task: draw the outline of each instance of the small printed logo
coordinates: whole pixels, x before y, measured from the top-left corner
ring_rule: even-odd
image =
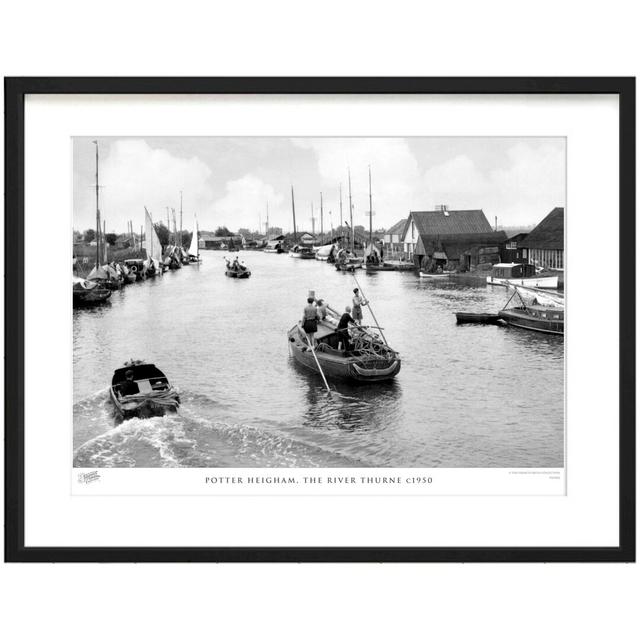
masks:
[[[93,471],[81,473],[78,474],[78,483],[83,484],[88,484],[99,480],[100,478],[99,472],[97,471]]]

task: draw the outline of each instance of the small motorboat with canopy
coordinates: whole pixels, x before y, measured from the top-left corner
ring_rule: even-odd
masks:
[[[145,417],[161,416],[169,412],[175,412],[180,404],[180,399],[176,389],[172,387],[164,373],[154,365],[135,360],[125,363],[124,367],[117,369],[113,376],[110,389],[110,396],[118,416],[123,419],[135,417]]]

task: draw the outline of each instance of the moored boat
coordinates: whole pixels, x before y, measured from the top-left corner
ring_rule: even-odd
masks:
[[[161,416],[169,412],[175,412],[180,404],[180,399],[176,389],[172,387],[164,373],[154,365],[145,363],[141,361],[131,361],[115,371],[112,380],[110,388],[110,397],[118,416],[123,419],[138,417],[143,418],[155,416]]]
[[[329,319],[318,322],[318,330],[315,336],[316,346],[313,352],[309,347],[306,335],[299,324],[294,325],[288,332],[289,350],[294,360],[302,366],[319,374],[318,363],[327,378],[360,383],[371,383],[389,380],[396,376],[401,368],[401,360],[398,353],[386,345],[379,336],[366,328],[354,325],[348,329],[349,333],[350,351],[345,351],[342,337],[337,331],[337,323]]]
[[[444,279],[449,278],[450,274],[445,272],[441,273],[428,273],[421,271],[419,273],[419,277],[423,278],[440,279]]]
[[[541,288],[557,289],[559,280],[558,276],[540,276],[536,275],[536,265],[515,263],[499,263],[492,266],[492,274],[486,277],[487,284],[504,286],[513,285],[518,285]]]
[[[499,314],[485,313],[457,312],[456,313],[457,324],[464,324],[468,323],[473,324],[500,324],[501,320]]]
[[[295,245],[289,252],[289,256],[293,258],[304,259],[315,259],[315,254],[312,247],[309,245]]]
[[[82,306],[88,306],[102,303],[109,299],[111,295],[111,291],[102,286],[98,282],[94,282],[75,276],[72,279],[73,303],[73,307]]]
[[[551,297],[544,293],[540,294],[530,289],[512,285],[514,292],[505,306],[499,313],[499,317],[511,326],[551,334],[564,335],[564,300],[558,297]],[[519,302],[515,306],[509,307],[510,302],[517,296]]]
[[[415,270],[415,266],[411,263],[397,260],[395,261],[385,261],[379,264],[368,263],[365,266],[367,272],[386,271],[411,271]]]

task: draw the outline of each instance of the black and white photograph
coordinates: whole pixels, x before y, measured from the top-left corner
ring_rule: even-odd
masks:
[[[174,468],[565,469],[565,278],[566,141],[565,137],[214,137],[76,136],[72,138],[73,210],[72,228],[73,348],[73,466],[77,468]]]

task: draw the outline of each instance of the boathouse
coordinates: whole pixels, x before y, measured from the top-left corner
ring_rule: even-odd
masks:
[[[386,255],[396,255],[403,252],[402,236],[407,220],[405,217],[387,230],[383,235],[383,246]]]
[[[523,258],[530,263],[546,269],[564,269],[564,207],[556,207],[533,229],[521,243]]]
[[[500,256],[507,239],[504,231],[494,231],[482,210],[449,210],[444,204],[432,211],[412,211],[406,221],[402,235],[403,250],[418,268],[426,269],[435,268],[467,270],[473,269],[479,264],[492,264],[500,261]]]

